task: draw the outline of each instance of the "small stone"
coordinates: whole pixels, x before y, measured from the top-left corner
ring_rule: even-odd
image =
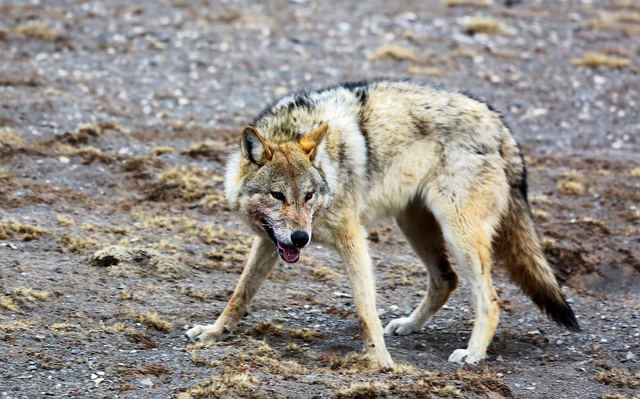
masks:
[[[106,379],[104,378],[98,378],[94,380],[95,386],[97,386]]]
[[[148,387],[152,387],[154,385],[152,381],[151,380],[147,378],[148,379],[145,379],[138,381],[141,385]]]
[[[27,367],[27,370],[35,370],[37,367],[38,366],[32,365],[31,365]]]
[[[66,164],[70,163],[70,159],[69,158],[65,156],[61,156],[60,158],[59,156],[59,161],[62,163]]]
[[[627,353],[625,357],[626,360],[631,360],[635,358],[635,355],[631,352],[630,351],[628,352]]]
[[[97,375],[92,373],[90,377],[93,381],[94,380],[98,378],[98,377]]]
[[[498,355],[496,359],[497,362],[503,362],[504,360],[502,356],[500,355]]]

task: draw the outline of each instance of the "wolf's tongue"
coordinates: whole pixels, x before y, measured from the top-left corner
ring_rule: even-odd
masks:
[[[280,248],[283,252],[283,257],[285,261],[290,262],[294,262],[299,258],[301,250],[298,248],[286,246],[282,244],[278,241],[277,244],[279,249]]]

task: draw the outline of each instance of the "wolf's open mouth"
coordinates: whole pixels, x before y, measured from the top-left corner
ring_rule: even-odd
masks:
[[[267,233],[276,246],[280,257],[285,261],[289,263],[294,263],[298,261],[301,253],[301,249],[294,246],[285,245],[276,239],[273,229],[268,224],[265,219],[262,219],[262,223]]]

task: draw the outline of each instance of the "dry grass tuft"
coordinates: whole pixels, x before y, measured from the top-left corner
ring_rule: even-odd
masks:
[[[182,268],[174,258],[151,249],[143,248],[130,248],[118,246],[113,246],[98,251],[91,257],[90,261],[94,266],[109,267],[108,275],[116,277],[127,277],[145,275],[149,270],[159,275],[174,278],[178,278],[182,276],[183,272]]]
[[[256,378],[247,373],[228,372],[221,375],[214,375],[210,380],[195,387],[189,389],[185,392],[181,393],[176,397],[179,399],[203,399],[226,398],[253,397],[257,397],[255,387],[260,383]]]
[[[14,146],[22,144],[25,141],[22,137],[9,128],[0,129],[0,143],[3,145]]]
[[[133,293],[129,288],[118,293],[117,298],[117,299],[121,301],[132,300],[134,297]]]
[[[389,391],[389,387],[387,384],[376,381],[371,381],[364,383],[354,383],[348,388],[339,390],[338,392],[334,397],[337,399],[355,399],[376,398],[387,397]]]
[[[192,145],[190,149],[187,153],[188,156],[195,158],[205,158],[213,161],[224,162],[226,154],[225,149],[226,145],[222,142],[209,140]]]
[[[514,29],[499,20],[485,17],[466,17],[463,21],[463,25],[467,33],[471,35],[477,34],[494,35],[499,34],[501,35],[514,33]]]
[[[363,372],[372,369],[372,360],[370,356],[366,354],[350,353],[346,357],[331,356],[320,356],[321,360],[328,362],[330,370],[339,370],[351,373]]]
[[[171,167],[164,170],[158,177],[160,185],[152,196],[152,198],[164,198],[179,197],[189,201],[197,200],[202,198],[207,194],[213,191],[219,191],[214,188],[215,183],[222,181],[221,177],[212,172],[189,165],[185,166]]]
[[[38,300],[40,301],[44,301],[48,299],[48,293],[44,291],[39,291],[28,288],[16,288],[13,292],[13,297],[22,302],[34,302]]]
[[[29,38],[33,38],[48,41],[55,41],[60,37],[48,24],[40,22],[32,23],[19,25],[15,28],[15,32]]]
[[[12,311],[18,311],[19,309],[18,305],[17,305],[11,297],[3,295],[0,295],[0,307]]]
[[[603,14],[596,18],[591,19],[584,23],[584,27],[594,29],[605,31],[618,31],[622,32],[629,37],[633,37],[640,34],[640,12],[628,10]]]
[[[493,0],[442,0],[443,4],[448,7],[466,6],[479,7],[488,7],[493,4]]]
[[[308,329],[297,329],[291,332],[292,337],[301,339],[306,342],[311,342],[315,340],[315,339],[322,338],[322,334],[314,330]]]
[[[165,332],[169,331],[173,325],[170,321],[164,319],[156,312],[151,312],[139,313],[133,310],[129,309],[126,313],[128,317],[135,321],[152,328],[158,331]]]
[[[300,346],[295,343],[288,343],[286,349],[288,350],[286,351],[297,353],[302,352],[303,350]]]
[[[214,192],[212,193],[206,194],[202,200],[202,204],[205,209],[210,211],[217,210],[228,210],[226,203],[225,197],[224,193],[220,192]]]
[[[590,53],[586,53],[582,58],[573,60],[572,63],[577,66],[583,67],[587,67],[595,69],[602,67],[611,68],[623,68],[631,66],[631,61],[627,58],[611,56],[601,53],[597,53],[594,52]]]
[[[0,183],[6,184],[8,185],[12,185],[16,183],[16,179],[15,178],[11,173],[6,170],[2,168],[0,168]]]
[[[576,196],[581,195],[585,192],[585,187],[583,183],[577,181],[569,180],[563,180],[558,183],[558,191],[560,194],[567,195]]]
[[[79,125],[77,129],[80,136],[85,135],[96,137],[101,136],[103,132],[103,127],[101,124],[93,122],[89,122],[91,123],[86,123]]]
[[[442,75],[445,73],[442,69],[435,67],[421,67],[412,65],[407,68],[407,72],[413,74],[420,74],[424,75],[437,76]]]
[[[56,323],[52,324],[49,328],[52,330],[56,331],[61,330],[66,330],[79,328],[79,326],[72,324],[64,322],[62,323]]]
[[[328,267],[322,267],[311,270],[311,273],[313,276],[323,281],[329,281],[334,280],[337,278],[337,274],[335,271]]]
[[[32,323],[29,322],[27,323],[21,321],[15,320],[10,323],[0,324],[0,330],[7,332],[13,332],[19,329],[24,331],[29,333],[31,326]]]
[[[640,11],[640,3],[636,0],[620,0],[615,2],[614,2],[611,8],[614,9],[618,10],[623,9],[628,9],[638,11]]]
[[[419,58],[414,51],[408,48],[395,44],[388,44],[380,47],[373,53],[367,56],[367,60],[371,61],[375,60],[384,59],[390,59],[398,61],[411,61],[415,62],[419,61]]]
[[[63,215],[58,215],[57,218],[59,224],[63,226],[69,226],[75,224],[75,222],[73,218]]]
[[[634,168],[630,170],[629,175],[632,177],[640,177],[640,167],[636,168]]]
[[[88,250],[97,248],[99,244],[95,239],[89,237],[85,238],[81,238],[68,233],[64,233],[59,239],[59,244],[63,247],[66,252],[73,254],[81,254],[87,252]]]
[[[534,216],[543,219],[547,219],[551,217],[550,213],[547,212],[543,210],[536,208],[532,208],[531,211],[533,215]]]
[[[23,304],[29,302],[44,301],[48,299],[48,293],[44,291],[40,291],[27,288],[15,288],[12,292],[4,294],[0,294],[0,307],[12,311],[19,311],[20,309],[19,304]]]
[[[267,320],[260,323],[252,328],[246,334],[254,337],[267,335],[274,336],[282,336],[282,325],[276,324],[268,320]]]
[[[29,241],[36,240],[42,237],[46,232],[46,230],[40,227],[22,223],[13,219],[4,219],[0,221],[0,239],[6,240],[13,236],[13,234],[22,234],[22,241]]]
[[[152,155],[157,156],[173,153],[176,150],[172,147],[166,146],[158,146],[160,147],[155,147],[151,149],[151,151]]]
[[[627,369],[612,368],[612,369],[605,371],[601,371],[596,374],[595,377],[601,384],[610,385],[620,388],[640,388],[640,372],[633,372]]]
[[[417,374],[421,372],[421,370],[419,370],[415,367],[411,365],[399,364],[394,364],[388,372],[389,376],[393,377],[406,375]]]

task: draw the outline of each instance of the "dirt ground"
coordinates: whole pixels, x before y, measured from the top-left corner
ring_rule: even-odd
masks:
[[[80,398],[398,398],[639,398],[640,392],[640,17],[640,3],[635,0],[604,1],[500,0],[397,1],[267,0],[261,2],[197,0],[1,0],[0,5],[0,391],[3,398],[75,397]],[[496,267],[495,278],[502,302],[502,318],[487,360],[479,365],[460,367],[446,362],[450,352],[465,345],[470,334],[472,315],[468,285],[463,281],[447,305],[418,335],[386,338],[397,367],[392,370],[372,370],[360,353],[359,329],[347,281],[336,254],[314,244],[296,265],[280,264],[259,293],[248,316],[230,340],[216,345],[189,344],[182,335],[189,324],[213,322],[228,300],[241,271],[252,236],[226,207],[221,190],[224,157],[237,143],[239,132],[263,106],[289,91],[375,77],[406,78],[468,93],[493,105],[501,113],[528,155],[532,209],[540,236],[584,331],[572,334],[547,321]],[[426,272],[390,221],[371,227],[371,251],[377,271],[378,304],[383,324],[408,313],[420,302]]]

